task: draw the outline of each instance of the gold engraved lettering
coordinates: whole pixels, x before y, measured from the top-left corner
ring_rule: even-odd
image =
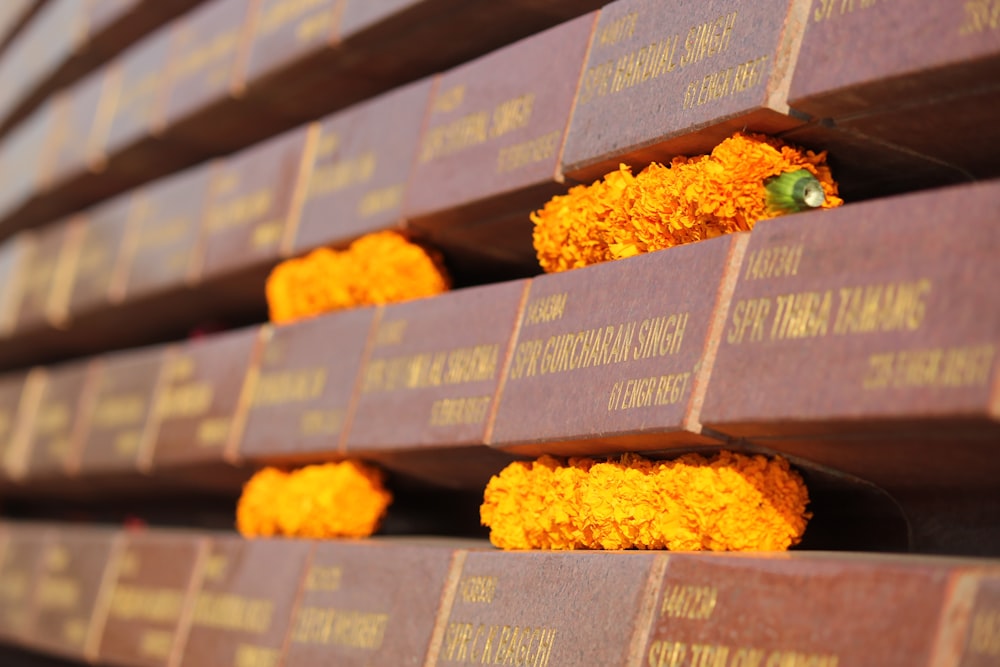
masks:
[[[340,136],[334,131],[325,130],[321,134],[317,144],[316,154],[318,158],[323,158],[327,157],[340,147],[341,143]]]
[[[925,300],[931,289],[931,282],[927,278],[910,282],[892,283],[839,289],[839,305],[832,332],[837,335],[899,331],[915,331],[922,325],[926,310]]]
[[[771,300],[766,297],[752,299],[740,300],[735,304],[730,318],[731,325],[727,333],[727,342],[731,344],[739,344],[745,341],[752,342],[759,342],[764,340],[764,325],[771,308]]]
[[[615,20],[604,26],[599,30],[596,42],[601,46],[609,46],[631,38],[634,34],[638,19],[638,12],[631,12]]]
[[[968,647],[973,654],[995,657],[1000,656],[1000,612],[994,610],[977,612],[973,618]]]
[[[138,652],[143,656],[158,659],[163,659],[168,658],[172,650],[174,640],[174,636],[172,632],[165,630],[148,629],[141,632],[139,640]]]
[[[770,340],[776,340],[824,336],[828,333],[833,300],[833,290],[822,292],[804,292],[776,296],[777,307],[770,333]]]
[[[63,625],[62,630],[63,637],[69,644],[78,645],[82,644],[85,638],[88,625],[85,619],[78,617],[74,617],[66,620]]]
[[[212,554],[207,561],[205,567],[205,581],[217,583],[223,579],[228,568],[228,558],[222,554]]]
[[[305,584],[305,590],[310,591],[335,591],[340,589],[343,577],[343,572],[340,566],[332,565],[334,566],[312,566],[308,572]]]
[[[213,233],[217,233],[229,229],[242,226],[253,220],[263,217],[273,206],[273,196],[271,191],[267,189],[262,189],[244,196],[235,198],[211,207],[206,214],[206,228]]]
[[[428,129],[423,140],[419,157],[419,162],[424,163],[437,158],[453,154],[463,150],[486,142],[488,138],[490,116],[487,111],[480,111],[465,115],[445,124]]]
[[[269,648],[240,643],[236,648],[234,662],[235,667],[277,667],[279,663],[280,651],[276,649]]]
[[[497,579],[495,576],[472,576],[470,577],[463,577],[459,584],[459,590],[461,598],[464,602],[471,603],[492,603],[496,591]]]
[[[376,158],[374,152],[370,151],[357,156],[343,159],[331,164],[315,168],[309,183],[308,197],[311,198],[337,192],[353,186],[366,183],[373,177],[376,167]]]
[[[214,593],[203,591],[197,597],[192,623],[199,626],[226,630],[241,631],[259,634],[266,632],[270,626],[273,613],[273,601],[266,599],[251,598],[229,593]]]
[[[169,623],[177,620],[180,616],[184,598],[184,591],[167,588],[145,587],[118,583],[113,594],[109,612],[112,617],[123,620],[139,620],[157,623]]]
[[[40,408],[35,421],[35,430],[40,434],[46,436],[51,436],[59,433],[65,430],[69,425],[71,416],[69,406],[62,402],[54,402],[45,404]]]
[[[407,326],[407,320],[382,321],[376,333],[375,347],[383,347],[402,343]]]
[[[260,374],[252,401],[253,406],[263,406],[278,405],[311,400],[319,397],[325,388],[326,376],[326,369],[320,368],[307,369]]]
[[[388,614],[306,606],[302,608],[297,616],[292,638],[296,643],[311,643],[336,645],[371,650],[378,649],[382,644],[389,617]]]
[[[766,64],[769,57],[764,55],[739,64],[710,73],[698,80],[690,82],[685,89],[683,108],[688,109],[722,99],[742,92],[758,85],[762,82],[766,71]]]
[[[118,434],[115,438],[114,443],[115,452],[122,457],[129,457],[135,454],[138,450],[141,437],[141,433],[136,430],[130,430]]]
[[[271,5],[262,16],[257,29],[262,33],[269,33],[294,20],[306,13],[321,6],[325,12],[329,0],[280,0]]]
[[[440,658],[444,662],[523,665],[534,667],[544,667],[548,664],[556,635],[556,629],[538,626],[487,625],[458,622],[450,622],[446,630]]]
[[[93,419],[95,425],[100,428],[111,429],[134,424],[142,420],[146,405],[144,396],[140,394],[122,394],[109,396],[98,402],[94,412]]]
[[[296,28],[296,39],[301,42],[311,41],[330,33],[333,25],[333,15],[330,11],[309,17],[299,22]]]
[[[376,189],[365,193],[359,202],[358,207],[358,214],[363,217],[369,217],[381,213],[397,209],[401,206],[402,198],[404,191],[404,185],[395,185]]]
[[[678,403],[687,395],[691,380],[691,372],[684,372],[664,375],[637,378],[615,382],[609,395],[608,410],[611,411],[656,406],[672,405]]]
[[[951,388],[986,386],[990,379],[996,348],[991,344],[982,344],[947,348],[925,348],[873,354],[869,356],[868,371],[862,382],[863,388],[871,390],[893,388],[897,389],[926,387]]]
[[[959,34],[963,36],[993,30],[1000,28],[1000,0],[968,0],[964,1],[965,19],[959,30]]]
[[[171,382],[176,382],[188,380],[194,375],[196,368],[195,360],[189,356],[179,356],[172,359],[165,365],[164,374],[165,379]]]
[[[561,131],[553,131],[540,137],[513,145],[504,147],[498,152],[497,165],[497,173],[503,173],[550,159],[555,156],[562,135]]]
[[[196,443],[199,447],[213,447],[224,443],[229,434],[230,426],[230,419],[226,417],[205,418],[198,423],[195,437]]]
[[[253,230],[251,241],[252,247],[259,250],[268,248],[277,244],[280,240],[283,234],[284,220],[281,219],[267,221],[258,225]]]
[[[841,16],[852,13],[856,10],[868,9],[872,7],[877,3],[885,0],[818,0],[818,5],[813,13],[813,18],[814,22],[821,22],[833,18],[835,11],[837,16]]]
[[[366,367],[363,378],[362,391],[366,393],[404,389],[417,389],[434,386],[460,384],[492,380],[496,377],[499,361],[499,344],[487,344],[464,348],[371,360]]]
[[[647,666],[652,667],[830,667],[837,667],[839,658],[834,655],[779,650],[770,652],[762,649],[746,647],[733,647],[715,644],[691,644],[675,641],[657,640],[651,643],[647,656]]]
[[[214,398],[214,388],[206,382],[191,382],[178,386],[166,388],[160,398],[157,405],[157,411],[161,419],[191,418],[203,415],[210,409]]]
[[[433,113],[444,113],[452,111],[460,106],[464,100],[465,90],[464,84],[459,84],[439,93],[435,97],[432,109]]]
[[[0,598],[8,602],[16,602],[24,599],[27,592],[28,581],[26,573],[22,571],[10,571],[4,572],[0,580]]]
[[[694,620],[709,620],[717,604],[718,592],[715,587],[709,586],[671,585],[664,593],[660,611],[660,617],[679,618]]]
[[[342,427],[344,416],[344,410],[334,409],[332,410],[307,410],[302,413],[300,423],[300,432],[304,435],[308,436],[327,435],[333,435],[339,433]]]
[[[524,325],[527,326],[539,323],[556,321],[562,318],[565,312],[565,308],[569,293],[563,292],[530,300],[526,307]]]
[[[80,587],[77,581],[69,577],[48,575],[41,578],[36,595],[38,605],[44,609],[52,609],[67,610],[74,609],[79,604],[80,592]]]
[[[480,396],[449,399],[441,399],[435,400],[431,407],[430,426],[443,426],[477,424],[483,423],[493,396]]]
[[[535,96],[532,92],[504,101],[494,109],[488,138],[497,138],[526,126],[530,120],[533,108]]]
[[[734,11],[729,14],[720,16],[711,21],[690,28],[684,42],[685,51],[681,58],[680,66],[685,67],[721,53],[727,49],[730,43],[738,12]]]
[[[744,276],[745,280],[758,280],[794,276],[798,274],[804,247],[801,243],[796,245],[783,245],[755,250],[748,255]]]
[[[186,43],[185,55],[181,59],[177,66],[176,76],[181,77],[188,76],[198,70],[206,68],[210,64],[227,56],[235,50],[238,40],[237,30],[230,30],[214,37],[206,43],[202,40],[196,43],[205,44],[196,48],[191,48],[191,44],[196,38],[190,36]]]

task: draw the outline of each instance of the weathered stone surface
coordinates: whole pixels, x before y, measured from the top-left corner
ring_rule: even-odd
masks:
[[[658,581],[665,561],[664,556],[634,553],[510,553],[469,551],[465,556],[459,579],[451,582],[438,622],[438,626],[426,665],[441,665],[474,663],[495,664],[518,661],[533,665],[628,665],[635,633],[644,629],[651,603],[647,592],[652,581]]]
[[[203,278],[210,278],[278,260],[282,246],[299,213],[305,189],[305,173],[315,142],[315,125],[304,126],[246,150],[223,161],[213,175],[202,223],[204,249]]]
[[[772,0],[747,4],[733,0],[688,3],[680,1],[620,0],[602,9],[574,110],[563,158],[563,170],[572,177],[591,180],[617,168],[622,161],[641,167],[652,161],[665,162],[678,155],[706,153],[736,130],[747,129],[775,133],[801,123],[789,117],[786,95],[794,58],[804,29],[809,2],[794,0]]]
[[[495,405],[496,395],[527,282],[516,281],[483,287],[468,288],[430,298],[386,306],[378,322],[367,361],[362,370],[360,393],[346,440],[347,451],[352,454],[393,450],[414,450],[426,447],[454,447],[484,444]]]
[[[303,594],[297,605],[284,664],[288,667],[307,667],[318,664],[357,665],[422,665],[430,641],[454,550],[444,547],[416,546],[403,543],[373,542],[363,543],[329,542],[318,544],[306,575]]]
[[[29,484],[36,480],[66,477],[70,473],[73,462],[78,461],[82,435],[87,426],[93,404],[94,382],[98,365],[83,361],[45,368],[40,390],[37,411],[27,431],[27,451],[26,474]]]
[[[193,606],[196,568],[208,546],[208,541],[203,535],[165,531],[125,534],[111,590],[106,621],[100,640],[98,658],[102,662],[139,667],[178,667],[189,627],[185,615]]]
[[[538,204],[559,188],[559,158],[579,77],[596,16],[590,13],[446,72],[438,77],[415,166],[404,201],[404,215],[409,218],[434,218],[439,222],[483,218]],[[533,68],[534,76],[526,78],[523,72]],[[539,62],[547,62],[544,68],[536,69]]]
[[[360,368],[376,314],[374,308],[364,308],[316,317],[270,329],[261,358],[259,375],[251,401],[240,449],[240,455],[253,459],[270,459],[307,457],[339,450],[344,426],[348,418]]]
[[[262,330],[255,327],[193,340],[169,350],[164,369],[164,378],[155,409],[155,447],[149,453],[152,460],[141,462],[162,472],[166,468],[202,464],[221,464],[235,460],[237,446],[242,435],[247,412],[254,387]]]
[[[181,662],[185,667],[214,667],[218,665],[281,665],[285,640],[290,624],[294,602],[300,590],[314,543],[287,539],[275,540],[245,540],[241,538],[216,536],[212,539],[204,566],[195,602],[190,630]]]
[[[127,255],[126,249],[130,228],[131,194],[125,194],[87,210],[83,215],[77,259],[71,276],[67,307],[70,317],[101,310],[107,307],[123,293]]]
[[[432,86],[431,80],[425,80],[398,89],[329,117],[321,123],[315,156],[292,251],[299,253],[324,245],[342,245],[363,234],[398,226],[401,222],[402,198],[419,143],[422,125]]]
[[[531,281],[508,373],[505,378],[490,444],[521,453],[592,453],[717,442],[714,438],[702,434],[699,413],[725,315],[748,236],[733,235],[579,270],[536,277]]]

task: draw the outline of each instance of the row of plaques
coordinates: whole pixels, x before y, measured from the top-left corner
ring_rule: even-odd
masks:
[[[994,489],[1000,459],[989,454],[996,438],[997,334],[1000,330],[998,182],[931,191],[764,221],[753,230],[564,273],[453,291],[433,298],[329,314],[281,326],[267,325],[5,375],[0,382],[0,423],[6,476],[31,488],[43,479],[72,477],[84,481],[120,476],[145,484],[140,472],[164,475],[247,460],[285,462],[361,456],[435,483],[476,486],[513,454],[609,455],[618,452],[749,445],[807,459],[888,486]]]
[[[321,664],[354,665],[592,665],[818,667],[845,665],[888,667],[977,667],[996,664],[1000,654],[1000,568],[996,561],[820,554],[734,556],[696,554],[499,552],[473,544],[411,540],[324,542],[242,539],[229,535],[160,530],[121,532],[95,527],[6,523],[0,532],[0,639],[71,659],[125,667],[293,667]]]
[[[621,0],[381,98],[377,98],[232,160],[234,166],[250,160],[264,173],[217,174],[214,189],[231,191],[231,205],[215,218],[215,227],[237,238],[234,253],[271,253],[344,240],[364,230],[404,219],[429,235],[483,236],[483,224],[538,206],[568,179],[592,179],[626,162],[637,166],[706,151],[739,128],[778,134],[812,148],[830,148],[846,192],[871,195],[997,174],[991,117],[998,95],[991,82],[1000,56],[996,13],[984,3],[903,3],[778,0],[753,3]],[[41,221],[60,205],[78,208],[141,180],[247,144],[286,122],[309,120],[310,100],[358,101],[375,93],[412,52],[443,55],[470,40],[496,39],[510,23],[532,27],[532,17],[566,18],[592,7],[555,0],[536,0],[493,12],[446,0],[383,3],[213,0],[129,50],[112,66],[96,73],[31,116],[0,148],[6,230]],[[307,153],[317,169],[295,188],[295,159],[275,146]],[[410,18],[411,39],[381,34],[391,16]],[[443,13],[468,40],[436,38],[431,27],[444,23]],[[321,198],[325,216],[298,218],[298,207]],[[40,207],[16,220],[29,199]],[[303,90],[274,91],[266,82]]]

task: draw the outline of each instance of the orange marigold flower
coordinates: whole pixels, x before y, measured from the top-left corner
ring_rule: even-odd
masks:
[[[275,268],[267,280],[266,291],[271,321],[278,323],[292,321],[317,314],[366,305],[391,303],[435,295],[448,290],[450,283],[440,256],[432,251],[411,242],[396,231],[382,231],[359,238],[343,251],[320,248],[303,257],[284,261]]]
[[[534,246],[541,266],[547,272],[562,271],[714,237],[730,232],[750,230],[757,221],[781,215],[783,211],[768,206],[768,182],[784,173],[806,170],[819,182],[826,197],[821,206],[828,209],[844,203],[837,195],[837,186],[826,164],[826,153],[815,153],[784,144],[781,140],[756,134],[738,133],[718,145],[710,155],[675,158],[668,167],[654,162],[634,177],[626,164],[589,186],[575,186],[565,195],[553,197],[541,210],[532,213]]]
[[[255,474],[246,484],[237,507],[237,529],[246,537],[281,535],[292,537],[322,538],[343,537],[368,537],[377,530],[392,499],[392,494],[383,487],[383,478],[380,470],[356,461],[348,460],[343,462],[309,466],[286,474],[273,468],[265,468]]]
[[[547,455],[534,462],[514,462],[489,481],[481,508],[482,523],[491,529],[490,538],[495,546],[505,549],[653,549],[735,551],[786,550],[800,541],[810,515],[806,510],[809,494],[800,476],[790,468],[786,460],[723,452],[710,459],[693,453],[671,461],[651,461],[629,453],[616,460],[600,462],[584,458],[571,459],[565,464]]]

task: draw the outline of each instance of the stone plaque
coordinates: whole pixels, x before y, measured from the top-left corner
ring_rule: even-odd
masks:
[[[23,232],[6,239],[0,244],[0,337],[6,337],[10,335],[16,323],[17,312],[19,305],[21,285],[26,275],[26,260],[30,253],[31,247],[31,233]]]
[[[341,541],[318,543],[306,576],[303,592],[294,615],[284,665],[288,667],[309,667],[320,664],[353,665],[361,666],[377,664],[421,667],[432,635],[454,550],[448,548],[381,542],[356,543]]]
[[[642,650],[642,664],[657,666],[722,665],[813,665],[823,667],[854,664],[907,667],[940,663],[931,661],[940,619],[947,603],[949,578],[954,567],[903,557],[830,556],[818,554],[728,555],[671,554],[657,597],[649,636]]]
[[[516,281],[460,290],[430,298],[386,306],[373,335],[372,348],[362,372],[359,397],[346,440],[347,451],[353,455],[369,451],[406,450],[424,447],[453,447],[485,443],[495,407],[495,398],[528,281]]]
[[[97,373],[94,406],[84,438],[79,471],[80,476],[112,474],[138,475],[138,465],[150,444],[149,416],[155,401],[165,349],[160,346],[143,349],[114,353],[100,358],[101,368]]]
[[[482,664],[567,665],[627,665],[634,633],[645,624],[644,609],[651,577],[657,580],[666,559],[661,555],[630,553],[561,553],[529,552],[511,553],[470,551],[465,557],[460,576],[446,595],[445,606],[439,614],[437,631],[426,665]]]
[[[398,226],[401,218],[403,194],[417,150],[424,116],[432,86],[429,79],[401,88],[331,116],[321,123],[317,147],[293,248],[297,254],[324,245],[343,245],[363,234]]]
[[[1000,658],[1000,574],[994,571],[987,575],[972,575],[977,585],[969,617],[969,627],[960,640],[962,644],[960,667],[989,667],[996,664]]]
[[[272,328],[262,354],[256,388],[253,394],[240,448],[240,455],[256,459],[303,456],[318,452],[334,452],[339,449],[354,394],[358,376],[376,312],[374,308],[361,308],[317,317]]]
[[[180,174],[155,182],[135,191],[130,215],[133,237],[130,248],[124,294],[130,299],[178,288],[194,277],[198,268],[198,256],[200,221],[207,196],[213,166],[209,164],[190,169]]]
[[[74,527],[60,526],[42,553],[40,570],[35,592],[35,625],[29,642],[32,647],[70,658],[92,660],[96,658],[97,645],[103,630],[118,551],[120,535],[114,531],[92,527]]]
[[[113,300],[117,300],[123,292],[127,256],[125,251],[130,229],[131,192],[89,209],[84,213],[78,251],[73,273],[69,282],[68,310],[71,317],[108,308]]]
[[[93,407],[94,380],[98,370],[98,364],[83,361],[45,368],[39,392],[38,407],[27,434],[27,459],[26,474],[29,480],[57,478],[68,475],[74,461],[78,461],[82,434],[86,430]]]
[[[918,431],[925,434],[932,425],[944,432],[957,425],[981,428],[996,416],[994,388],[1000,314],[994,282],[1000,278],[995,257],[1000,251],[1000,231],[995,224],[999,186],[985,183],[861,203],[832,210],[763,221],[752,232],[732,300],[702,412],[704,425],[730,435],[758,438],[808,434]],[[963,233],[952,233],[958,219]]]
[[[256,377],[256,365],[263,330],[255,327],[192,340],[171,350],[165,360],[163,381],[155,411],[156,428],[155,447],[151,452],[153,466],[158,469],[194,464],[231,462],[235,459]]]
[[[106,135],[98,145],[106,155],[118,154],[150,136],[161,113],[171,60],[171,34],[169,30],[160,30],[133,46],[123,54],[118,62],[117,79],[112,115]]]
[[[257,665],[273,667],[281,664],[284,645],[294,606],[313,547],[313,542],[286,539],[270,540],[247,540],[237,537],[213,537],[202,571],[202,582],[197,594],[189,634],[181,663],[186,667],[203,667]]]
[[[94,142],[95,134],[99,137],[101,130],[97,124],[107,124],[109,94],[113,86],[113,79],[107,68],[101,68],[61,93],[57,112],[59,120],[46,148],[45,163],[45,176],[48,183],[56,186],[86,172],[95,165],[98,154]]]
[[[592,453],[717,442],[701,433],[699,411],[736,275],[749,234],[728,236],[568,272],[540,276],[531,281],[510,366],[504,382],[490,444],[533,454],[560,452]]]
[[[98,654],[100,661],[135,667],[179,667],[188,628],[184,613],[193,606],[196,567],[203,559],[209,542],[206,538],[187,533],[159,530],[155,532],[138,532],[125,535],[108,606],[107,619],[101,639]]]
[[[11,131],[0,145],[0,182],[4,183],[0,195],[0,219],[6,218],[12,215],[40,190],[44,173],[44,148],[49,136],[56,129],[55,101],[49,101]]]
[[[773,134],[801,123],[787,116],[786,94],[796,49],[801,40],[809,1],[777,0],[749,3],[734,0],[712,0],[696,3],[673,0],[619,0],[602,9],[574,110],[563,159],[563,170],[572,177],[591,180],[616,169],[622,161],[640,166],[652,161],[668,162],[675,155],[705,153],[734,132],[746,128]]]
[[[55,537],[55,532],[38,524],[5,523],[6,544],[0,562],[0,637],[9,642],[23,643],[34,636],[37,590],[45,552]]]
[[[0,376],[0,467],[0,478],[16,479],[23,475],[27,455],[28,435],[32,429],[38,404],[38,398],[43,382],[44,371],[39,369],[26,372],[11,372]]]
[[[309,2],[290,3],[285,0],[261,0],[249,50],[245,78],[252,87],[260,80],[276,74],[316,51],[334,47],[342,0],[316,0]]]
[[[981,89],[987,81],[994,80],[1000,59],[1000,43],[997,39],[998,20],[996,7],[989,2],[919,3],[919,8],[911,4],[880,1],[852,1],[818,0],[809,7],[808,25],[797,60],[788,100],[794,109],[817,117],[841,119],[846,116],[869,114]]]
[[[439,75],[403,207],[406,218],[473,219],[543,203],[546,197],[557,191],[556,181],[561,181],[559,159],[573,101],[596,15],[592,13],[528,38]]]
[[[79,219],[59,221],[32,233],[29,247],[20,283],[20,300],[15,327],[16,334],[24,334],[65,323],[67,318],[66,306],[79,246]]]
[[[202,225],[204,244],[203,274],[205,278],[217,277],[278,259],[281,247],[300,210],[305,187],[304,169],[311,163],[311,153],[315,139],[315,125],[299,128],[227,158],[213,175]]]

